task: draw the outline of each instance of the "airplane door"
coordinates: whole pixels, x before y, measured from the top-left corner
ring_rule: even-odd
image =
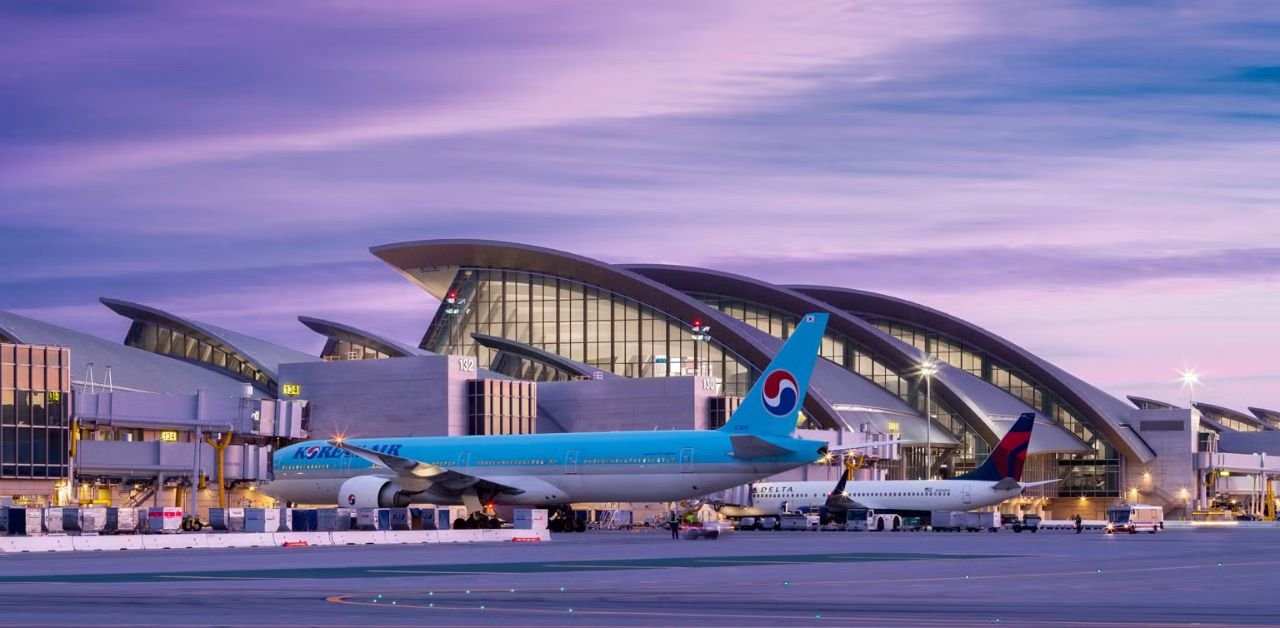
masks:
[[[683,448],[680,453],[680,469],[681,473],[692,473],[694,470],[693,466],[694,462],[693,458],[694,450],[693,448]]]
[[[966,483],[962,489],[963,503],[967,505],[971,503],[971,487]]]
[[[566,453],[565,464],[565,474],[577,474],[578,470],[579,450],[570,450]]]

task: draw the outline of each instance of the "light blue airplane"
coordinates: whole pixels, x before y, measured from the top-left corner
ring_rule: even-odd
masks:
[[[744,484],[816,461],[826,454],[827,443],[793,437],[828,318],[826,313],[807,314],[722,429],[698,430],[433,437],[378,438],[301,442],[274,452],[274,480],[260,490],[280,500],[308,505],[335,504],[350,507],[400,507],[412,502],[467,506],[474,513],[486,505],[559,506],[581,502],[668,502],[692,498]]]

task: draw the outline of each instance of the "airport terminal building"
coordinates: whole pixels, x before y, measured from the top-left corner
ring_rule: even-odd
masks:
[[[104,298],[103,304],[132,323],[119,344],[0,311],[0,379],[4,410],[0,424],[0,493],[30,502],[67,500],[158,501],[203,504],[254,502],[254,487],[270,477],[270,450],[305,437],[496,434],[659,429],[712,429],[722,424],[805,312],[824,311],[831,315],[800,425],[809,435],[840,444],[887,441],[862,478],[948,477],[975,468],[1022,412],[1038,415],[1024,480],[1061,480],[1035,489],[1005,508],[1044,512],[1051,517],[1098,516],[1109,505],[1124,501],[1162,504],[1172,517],[1225,498],[1259,500],[1259,479],[1280,471],[1263,453],[1280,453],[1280,413],[1252,407],[1248,413],[1202,404],[1189,408],[1137,397],[1122,401],[980,326],[919,304],[850,287],[778,285],[708,269],[648,264],[612,264],[546,248],[481,240],[435,240],[375,246],[372,253],[441,302],[416,345],[337,322],[302,316],[299,321],[326,339],[320,356],[306,354],[140,304]],[[834,479],[835,467],[815,465],[790,472],[787,479]],[[920,365],[932,362],[937,366],[926,377]],[[742,501],[746,490],[722,497]]]

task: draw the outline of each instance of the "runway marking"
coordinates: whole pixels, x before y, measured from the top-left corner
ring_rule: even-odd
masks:
[[[574,607],[572,615],[621,616],[686,619],[691,618],[759,620],[796,620],[813,621],[815,614],[762,614],[704,613],[685,611],[637,611],[578,608]],[[427,605],[415,602],[406,603],[372,602],[349,599],[350,595],[326,596],[325,602],[354,606],[439,611],[457,611],[476,612],[476,605],[437,604]],[[936,620],[933,616],[891,615],[875,616],[864,613],[840,614],[818,613],[825,622],[856,621],[860,626],[868,623],[886,625],[920,621],[925,619]],[[1086,627],[1115,625],[1115,621],[1051,620],[1012,618],[1008,622],[1015,625],[1058,626],[1075,626]],[[553,609],[533,607],[512,607],[496,606],[486,603],[484,613],[509,613],[569,616],[567,609]],[[1143,622],[1144,626],[1156,628],[1185,628],[1191,626],[1202,628],[1221,626],[1261,626],[1272,625],[1267,623],[1247,624],[1219,624],[1203,622]],[[992,619],[947,619],[948,626],[992,626]]]
[[[156,576],[160,578],[185,579],[216,580],[283,580],[287,578],[267,577],[237,576],[212,576],[190,575],[171,575],[161,574]]]
[[[627,570],[643,570],[666,569],[684,569],[687,567],[671,566],[651,566],[629,565],[619,565],[605,566],[590,564],[578,564],[550,563],[543,566],[555,568],[573,568],[592,569],[599,570],[604,569]]]
[[[462,575],[517,575],[524,572],[510,571],[485,571],[463,570],[420,570],[398,569],[366,569],[365,572],[370,573],[409,574],[439,574]]]

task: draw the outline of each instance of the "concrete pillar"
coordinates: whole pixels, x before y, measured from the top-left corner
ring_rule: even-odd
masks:
[[[153,496],[153,506],[158,508],[164,506],[161,503],[161,496],[163,489],[165,478],[163,474],[157,476],[155,490]]]

